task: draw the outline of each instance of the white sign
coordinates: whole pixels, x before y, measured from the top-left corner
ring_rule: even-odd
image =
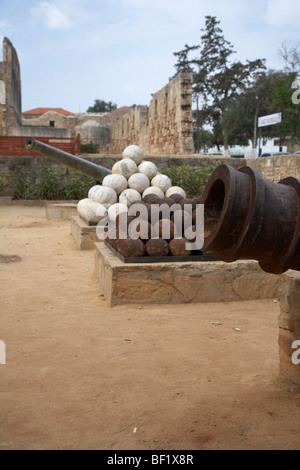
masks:
[[[282,120],[282,113],[277,113],[275,114],[274,114],[258,118],[258,127],[261,127],[268,126],[280,123]]]

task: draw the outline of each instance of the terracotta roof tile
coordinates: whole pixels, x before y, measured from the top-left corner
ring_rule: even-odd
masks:
[[[35,108],[35,109],[27,111],[22,113],[24,115],[34,115],[38,116],[46,113],[50,111],[52,111],[65,116],[74,116],[74,113],[72,113],[68,111],[61,108]]]
[[[132,110],[132,107],[124,106],[123,107],[116,109],[110,112],[110,115],[114,117],[115,119],[119,119]]]

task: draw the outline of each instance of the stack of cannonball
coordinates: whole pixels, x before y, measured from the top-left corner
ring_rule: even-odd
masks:
[[[160,173],[155,164],[149,161],[145,161],[143,152],[141,148],[135,145],[130,145],[123,150],[122,159],[115,164],[112,169],[112,174],[105,177],[102,182],[102,185],[95,185],[89,190],[88,197],[80,201],[77,206],[77,211],[82,218],[89,223],[96,224],[108,214],[110,221],[115,222],[118,215],[122,212],[126,212],[133,202],[141,201],[146,195],[153,194],[161,198],[170,196],[176,193],[186,197],[184,190],[179,187],[173,187],[169,177]]]
[[[111,234],[108,232],[107,242],[118,252],[125,257],[161,257],[171,256],[186,257],[194,253],[187,246],[188,243],[193,243],[195,239],[196,205],[198,201],[189,199],[178,193],[171,194],[170,197],[160,197],[151,192],[141,199],[141,201],[134,202],[132,206],[137,205],[137,216],[128,216],[124,213],[120,213],[116,218],[116,231],[112,230]],[[171,207],[175,208],[175,212],[171,212],[171,217],[165,218],[162,215],[154,224],[151,218],[151,204],[159,205],[166,204]],[[143,215],[139,212],[142,204],[148,210],[142,211]],[[121,223],[123,217],[127,224],[124,231],[124,224]],[[179,219],[185,219],[185,223],[177,223]],[[192,212],[187,213],[186,208],[188,207]]]
[[[178,256],[185,257],[192,254],[191,250],[187,247],[187,243],[194,243],[196,209],[197,199],[193,200],[187,198],[185,192],[181,187],[173,186],[169,177],[160,173],[154,163],[144,160],[144,154],[140,147],[131,144],[123,152],[122,159],[113,166],[112,173],[104,178],[101,185],[95,185],[89,190],[88,197],[80,201],[77,208],[80,216],[88,222],[97,223],[107,216],[114,227],[108,230],[106,241],[117,251],[125,257],[141,257],[145,256],[154,257]],[[151,219],[151,204],[161,205],[166,203],[169,207],[177,205],[176,213],[172,213],[171,217],[165,218],[161,216],[159,220],[154,223]],[[130,207],[136,205],[143,205],[147,210],[143,211],[143,220],[140,213],[134,217],[127,214]],[[189,221],[187,223],[177,224],[175,216]],[[192,214],[187,214],[184,207],[187,203],[192,210]]]

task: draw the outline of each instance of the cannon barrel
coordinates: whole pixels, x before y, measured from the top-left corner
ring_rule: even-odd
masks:
[[[101,182],[104,177],[111,174],[111,170],[96,164],[53,147],[47,144],[41,142],[31,137],[26,140],[25,147],[28,150],[32,150],[45,156],[46,156],[55,161],[80,172],[93,178],[97,181]]]
[[[210,224],[211,235],[205,240],[204,251],[213,251],[222,261],[229,262],[244,258],[257,260],[264,271],[275,274],[280,274],[290,269],[300,271],[300,180],[292,177],[284,179],[278,183],[266,181],[258,171],[247,166],[237,171],[226,165],[221,165],[215,170],[206,186],[200,201],[205,206],[205,223]]]

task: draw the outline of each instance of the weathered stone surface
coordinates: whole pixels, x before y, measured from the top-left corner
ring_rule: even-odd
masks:
[[[13,135],[14,128],[21,125],[21,84],[20,67],[16,49],[13,46],[9,39],[4,38],[3,43],[3,62],[0,62],[0,78],[1,84],[0,107],[0,135]]]
[[[71,226],[71,233],[73,237],[75,242],[80,250],[90,250],[94,248],[95,242],[100,242],[96,232],[96,226],[90,226],[85,223],[79,216],[72,217]]]
[[[146,106],[137,106],[112,125],[110,151],[112,153],[121,153],[128,143],[134,142],[142,148],[145,154],[147,153],[155,155],[182,154],[190,154],[194,153],[193,138],[192,113],[192,73],[180,73],[164,87],[153,95],[149,108]]]
[[[280,300],[280,312],[278,320],[279,330],[279,337],[278,341],[279,345],[280,367],[280,373],[291,381],[295,382],[300,386],[300,365],[294,364],[292,358],[296,350],[292,348],[294,341],[300,340],[300,272],[289,271],[288,272],[280,276],[279,296]]]
[[[146,263],[124,263],[111,252],[104,244],[95,243],[95,273],[99,281],[101,291],[106,297],[110,305],[133,304],[174,304],[190,302],[196,303],[207,302],[218,302],[259,299],[277,297],[279,277],[263,272],[255,261],[247,261],[243,260],[230,264],[219,262],[190,262]],[[249,290],[249,283],[253,284]]]
[[[46,209],[46,218],[55,218],[67,220],[72,220],[73,217],[77,215],[77,204],[75,203],[64,203],[60,204],[46,204],[45,211]]]

